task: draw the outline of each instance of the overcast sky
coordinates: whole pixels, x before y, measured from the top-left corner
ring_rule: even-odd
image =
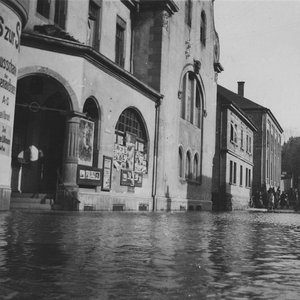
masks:
[[[225,70],[219,76],[218,83],[228,89],[237,92],[237,81],[245,81],[245,97],[270,109],[284,130],[284,139],[286,140],[291,136],[300,136],[300,0],[215,0],[215,24],[220,40],[220,61]]]

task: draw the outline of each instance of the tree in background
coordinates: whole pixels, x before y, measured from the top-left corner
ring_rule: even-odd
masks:
[[[294,180],[294,185],[298,187],[298,179],[300,175],[300,137],[291,137],[282,147],[282,171],[287,173],[293,176]]]

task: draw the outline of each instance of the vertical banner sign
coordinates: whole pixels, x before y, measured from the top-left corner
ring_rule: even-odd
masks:
[[[112,157],[104,156],[103,157],[103,166],[102,183],[102,190],[105,191],[109,191],[111,190],[111,186],[112,168],[112,163],[113,159]]]
[[[12,142],[12,135],[14,116],[17,76],[17,61],[20,48],[21,22],[18,16],[7,6],[0,2],[0,163],[1,169],[0,180],[0,184],[9,184],[10,161]]]
[[[80,119],[79,130],[79,164],[82,165],[88,166],[92,166],[93,161],[94,131],[94,122],[84,119]]]

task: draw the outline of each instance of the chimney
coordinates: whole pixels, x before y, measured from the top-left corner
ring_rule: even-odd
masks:
[[[237,82],[238,84],[238,95],[242,97],[244,97],[244,86],[245,82],[243,81],[239,81]]]

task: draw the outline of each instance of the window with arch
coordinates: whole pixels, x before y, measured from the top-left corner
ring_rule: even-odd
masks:
[[[116,125],[115,130],[115,145],[119,148],[117,149],[124,148],[127,153],[127,157],[126,161],[122,162],[120,167],[123,169],[127,169],[132,170],[139,172],[147,173],[147,138],[146,129],[143,121],[139,113],[135,109],[131,108],[126,108],[121,114]]]
[[[183,152],[181,147],[179,147],[178,156],[178,174],[181,179],[183,176]]]
[[[194,156],[193,171],[193,178],[196,180],[200,179],[199,178],[199,157],[197,153]]]
[[[94,123],[93,142],[92,164],[92,166],[97,167],[98,167],[98,157],[100,145],[99,130],[99,126],[100,118],[98,106],[95,99],[93,98],[89,98],[84,102],[83,112],[86,116],[88,121]]]
[[[202,11],[201,13],[201,17],[200,34],[200,40],[201,44],[205,46],[206,44],[206,38],[207,24],[206,15],[204,11]]]
[[[187,72],[183,78],[182,86],[181,117],[182,118],[193,124],[199,128],[201,128],[203,112],[203,94],[200,86],[194,73],[192,72]]]
[[[185,171],[185,175],[186,179],[190,179],[192,178],[191,165],[191,155],[189,151],[186,154],[186,158]]]

